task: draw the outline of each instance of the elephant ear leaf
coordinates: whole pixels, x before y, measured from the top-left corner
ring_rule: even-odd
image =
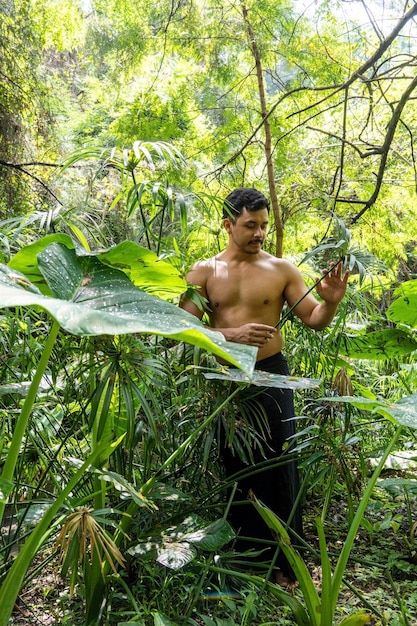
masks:
[[[404,324],[417,329],[417,280],[412,280],[403,283],[393,294],[398,297],[390,306],[387,312],[387,317],[392,321],[398,324]]]
[[[38,267],[48,286],[52,295],[65,300],[72,300],[77,292],[84,279],[82,265],[77,259],[76,254],[74,249],[70,249],[64,245],[57,243],[53,243],[42,251],[37,255]]]
[[[3,289],[8,287],[12,289],[18,288],[23,291],[26,290],[35,294],[41,295],[41,293],[37,286],[32,283],[27,277],[26,275],[3,264],[0,264],[0,285]]]
[[[125,241],[110,249],[97,254],[100,261],[109,266],[119,269],[125,273],[135,285],[143,289],[149,293],[165,298],[176,296],[182,294],[187,288],[186,282],[181,276],[179,272],[169,263],[161,259],[153,252],[131,241]]]
[[[331,402],[348,403],[363,411],[369,411],[380,415],[394,423],[400,424],[409,428],[417,429],[417,392],[400,399],[398,402],[394,403],[384,400],[373,398],[357,396],[339,396],[329,397],[326,401]]]
[[[38,253],[38,263],[44,282],[54,297],[45,296],[22,274],[5,266],[0,266],[0,283],[2,296],[0,307],[23,306],[41,306],[68,332],[81,336],[106,334],[110,335],[137,333],[158,335],[195,345],[216,355],[251,375],[256,359],[256,348],[226,341],[221,333],[206,329],[197,318],[176,306],[146,292],[135,286],[124,272],[103,264],[95,256],[77,256],[76,252],[61,244],[55,243]]]
[[[61,233],[47,235],[28,245],[20,249],[12,258],[8,264],[8,267],[24,274],[27,280],[38,287],[43,294],[52,295],[48,289],[41,271],[38,264],[38,255],[54,243],[59,243],[69,249],[73,249],[75,245],[70,236]]]
[[[403,354],[405,355],[417,350],[417,341],[408,333],[400,329],[392,328],[394,329],[385,329],[378,331],[369,332],[365,335],[349,335],[345,334],[342,338],[339,349],[340,353],[351,358],[375,360],[382,360],[394,357]]]
[[[131,241],[125,241],[109,249],[94,251],[90,251],[83,248],[68,235],[58,233],[45,236],[33,243],[24,247],[16,253],[9,263],[9,267],[24,273],[29,280],[36,285],[47,295],[51,295],[45,283],[44,272],[41,268],[41,259],[46,255],[51,255],[54,246],[60,245],[61,255],[65,256],[65,248],[74,253],[78,257],[91,257],[96,258],[104,265],[121,271],[137,286],[152,294],[166,299],[176,297],[185,291],[187,287],[186,282],[177,269],[170,263],[161,259],[153,252]],[[59,264],[66,259],[58,260],[57,272],[59,272]]]

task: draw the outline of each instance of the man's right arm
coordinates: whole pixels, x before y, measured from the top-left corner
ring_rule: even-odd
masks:
[[[198,263],[186,274],[185,278],[187,282],[196,287],[190,287],[181,297],[179,307],[192,314],[201,320],[204,313],[204,309],[199,307],[195,301],[191,297],[191,292],[194,288],[200,296],[206,300],[207,300],[206,286],[207,278]]]

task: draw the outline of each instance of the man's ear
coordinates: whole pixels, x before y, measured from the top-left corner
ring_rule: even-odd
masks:
[[[229,217],[227,217],[223,219],[223,226],[228,234],[230,233],[230,232],[232,221]]]

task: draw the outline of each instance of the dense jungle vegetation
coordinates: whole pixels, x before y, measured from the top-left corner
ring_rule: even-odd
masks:
[[[417,409],[417,161],[417,5],[415,0],[66,0],[2,0],[0,7],[0,520],[0,626],[12,625],[297,626],[411,626],[417,624],[417,463],[416,445]],[[275,532],[277,548],[287,552],[297,574],[298,587],[290,592],[270,582],[264,572],[244,566],[250,556],[233,551],[233,533],[227,521],[228,487],[219,458],[217,434],[220,421],[233,425],[236,393],[252,377],[256,349],[227,342],[178,307],[179,296],[189,287],[183,276],[194,260],[215,254],[227,242],[221,227],[221,201],[232,188],[252,185],[270,197],[272,208],[267,250],[298,265],[310,289],[323,268],[340,259],[352,270],[347,293],[331,326],[320,333],[306,329],[288,310],[282,327],[295,390],[298,432],[292,449],[276,462],[298,458],[307,538],[299,552],[288,546],[285,527],[257,500],[253,504]],[[251,447],[249,428],[232,441],[238,455]],[[215,356],[225,356],[234,368],[220,368]]]

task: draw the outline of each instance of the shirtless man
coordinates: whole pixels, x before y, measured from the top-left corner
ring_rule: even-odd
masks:
[[[185,278],[198,287],[198,291],[208,302],[208,314],[211,328],[222,333],[226,340],[258,347],[256,369],[289,376],[287,362],[282,354],[283,342],[282,335],[277,326],[285,302],[291,307],[308,292],[300,271],[288,261],[272,256],[262,249],[268,228],[269,216],[269,202],[265,196],[254,188],[238,188],[226,197],[223,214],[223,225],[229,237],[227,248],[213,258],[197,262]],[[256,496],[286,522],[291,518],[290,525],[297,535],[302,535],[300,506],[293,509],[299,486],[298,472],[295,463],[289,463],[285,466],[267,470],[261,474],[238,483],[238,497],[247,499],[248,490],[252,489]],[[331,322],[346,291],[348,272],[343,273],[342,264],[337,264],[317,285],[316,290],[320,298],[320,302],[309,292],[293,311],[307,326],[315,330],[321,330]],[[264,462],[265,458],[276,459],[282,452],[283,445],[295,431],[294,420],[287,421],[294,416],[292,393],[289,389],[265,389],[260,395],[258,387],[257,401],[262,404],[269,423],[270,437],[267,441],[266,452],[255,451],[255,462]],[[232,506],[230,521],[243,536],[258,538],[251,547],[260,550],[259,538],[271,543],[271,536],[253,506]],[[223,457],[228,477],[247,466],[229,449],[225,449]],[[277,581],[293,580],[293,573],[282,554],[276,559],[279,569]],[[204,313],[189,299],[184,296],[180,306],[200,319]]]

